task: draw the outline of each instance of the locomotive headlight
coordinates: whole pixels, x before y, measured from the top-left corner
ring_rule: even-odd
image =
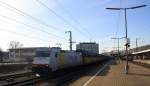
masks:
[[[36,73],[35,75],[36,77],[40,77],[40,75]]]
[[[46,67],[50,66],[48,65],[47,63]]]

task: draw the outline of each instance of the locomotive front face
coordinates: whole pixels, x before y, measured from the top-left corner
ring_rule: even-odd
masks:
[[[50,50],[39,50],[35,53],[37,54],[35,55],[32,67],[33,72],[37,73],[41,75],[49,74],[51,72],[51,68],[49,64],[50,62],[50,54],[51,54]]]
[[[55,71],[59,69],[60,63],[59,59],[60,60],[59,56],[60,58],[60,49],[56,48],[50,48],[48,49],[39,49],[36,51],[36,55],[35,55],[32,67],[33,72],[34,72],[41,75],[48,75]]]

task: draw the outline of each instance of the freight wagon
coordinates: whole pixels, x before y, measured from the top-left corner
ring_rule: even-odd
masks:
[[[98,55],[96,56],[83,55],[81,52],[71,51],[66,51],[62,50],[59,48],[50,48],[48,49],[37,49],[36,54],[36,56],[34,58],[32,68],[33,72],[34,72],[41,75],[50,74],[53,72],[58,71],[56,70],[66,69],[66,68],[78,66],[83,65],[94,63],[100,61],[102,61],[108,59],[107,57],[102,57]]]

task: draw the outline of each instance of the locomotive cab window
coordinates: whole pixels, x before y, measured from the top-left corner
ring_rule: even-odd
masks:
[[[50,51],[37,51],[36,53],[36,57],[49,57],[50,55]]]

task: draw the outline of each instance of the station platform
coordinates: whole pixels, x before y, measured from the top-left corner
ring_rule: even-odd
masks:
[[[150,59],[148,60],[132,60],[135,62],[146,64],[150,65]]]
[[[125,62],[123,61],[118,62],[112,61],[111,63],[106,66],[102,72],[95,72],[99,74],[93,74],[93,76],[84,76],[74,82],[69,85],[71,86],[150,86],[150,69],[148,69],[144,67],[131,63],[129,63],[129,72],[126,76],[125,71]]]

